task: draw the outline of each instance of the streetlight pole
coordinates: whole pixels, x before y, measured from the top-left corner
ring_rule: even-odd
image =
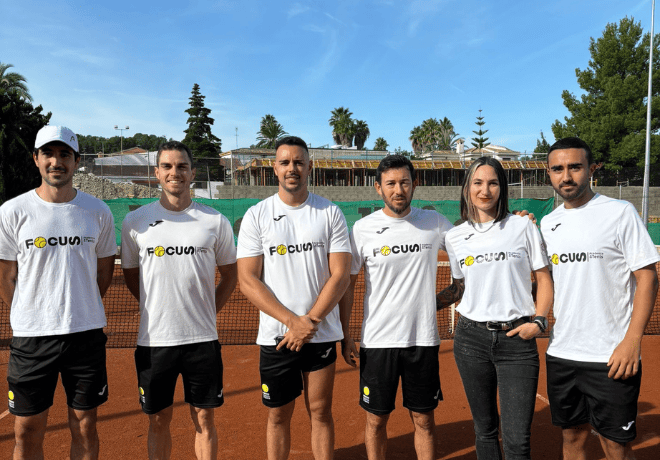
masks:
[[[123,128],[119,128],[117,124],[116,126],[115,124],[114,129],[120,131],[120,175],[123,182],[123,130],[128,130],[130,126],[126,126]]]
[[[648,228],[649,191],[650,171],[650,149],[652,94],[652,81],[654,38],[654,22],[655,0],[653,0],[652,5],[650,40],[649,70],[647,104],[647,119],[646,128],[645,151],[645,162],[643,186],[642,207],[642,218],[645,226]]]

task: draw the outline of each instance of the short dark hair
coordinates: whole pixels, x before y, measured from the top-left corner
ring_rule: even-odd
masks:
[[[190,148],[181,142],[177,141],[170,141],[163,143],[159,146],[156,159],[156,167],[158,167],[161,154],[164,151],[172,150],[181,152],[182,153],[186,153],[189,159],[191,168],[193,167],[193,157]]]
[[[277,140],[275,146],[275,150],[279,149],[280,146],[285,145],[294,146],[298,146],[302,148],[306,151],[307,155],[309,155],[309,151],[307,145],[304,140],[299,137],[295,136],[286,136]]]
[[[381,183],[382,173],[387,171],[391,169],[408,168],[411,176],[411,181],[415,181],[415,172],[414,167],[411,161],[406,157],[402,155],[395,154],[386,156],[381,160],[377,168],[376,173],[376,182]]]
[[[555,150],[578,149],[582,149],[585,151],[587,159],[589,166],[595,162],[593,156],[592,152],[589,146],[586,142],[581,139],[577,137],[567,137],[557,141],[552,145],[548,151],[547,157],[549,160],[550,153]]]
[[[506,174],[500,162],[494,158],[485,156],[479,158],[472,163],[469,168],[464,179],[461,192],[460,207],[461,218],[465,221],[475,223],[476,213],[470,197],[470,185],[475,172],[480,167],[485,165],[490,166],[495,170],[500,187],[500,193],[496,209],[497,211],[495,222],[501,221],[509,214],[508,203],[508,183]]]

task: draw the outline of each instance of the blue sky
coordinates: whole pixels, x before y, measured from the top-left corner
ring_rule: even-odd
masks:
[[[0,59],[25,76],[34,101],[53,113],[51,124],[65,124],[80,134],[115,136],[114,125],[130,125],[127,137],[138,132],[183,139],[186,126],[188,101],[193,84],[198,83],[215,120],[213,133],[222,139],[224,151],[235,148],[237,127],[239,148],[255,143],[261,117],[272,113],[290,134],[299,135],[314,147],[333,143],[328,122],[331,110],[340,106],[349,107],[355,119],[366,120],[372,133],[366,145],[370,149],[377,137],[383,136],[391,146],[410,150],[409,131],[428,117],[449,117],[460,136],[470,139],[481,108],[491,143],[531,153],[541,130],[552,143],[551,123],[568,115],[560,97],[563,90],[579,93],[574,70],[588,66],[590,37],[598,38],[607,24],[629,15],[641,22],[645,32],[650,30],[651,0],[579,0],[523,1],[469,0],[227,1],[75,1],[62,2],[0,0]]]

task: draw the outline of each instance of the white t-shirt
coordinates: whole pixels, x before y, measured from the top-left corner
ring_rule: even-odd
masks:
[[[74,199],[66,203],[54,203],[43,201],[33,189],[5,203],[0,209],[0,259],[18,262],[18,276],[11,309],[10,320],[14,336],[29,337],[67,334],[100,328],[106,326],[106,318],[97,283],[97,259],[113,256],[117,253],[112,212],[104,202],[78,190]]]
[[[121,251],[123,268],[140,268],[140,323],[137,344],[141,346],[171,346],[217,340],[215,293],[215,267],[235,263],[236,257],[232,228],[227,218],[214,209],[196,202],[181,212],[170,211],[164,208],[158,200],[127,214],[122,226],[122,244]]]
[[[411,212],[403,218],[388,217],[381,209],[355,222],[351,236],[353,253],[352,274],[357,275],[364,264],[365,275],[364,319],[362,325],[362,346],[369,348],[399,348],[415,346],[434,346],[440,343],[437,325],[436,298],[437,252],[445,247],[445,235],[452,225],[446,218],[434,211],[411,208]]]
[[[562,205],[541,220],[541,229],[550,259],[554,282],[554,315],[556,321],[551,333],[547,354],[564,359],[591,362],[607,362],[616,347],[624,337],[630,322],[636,283],[632,272],[659,261],[660,257],[648,233],[634,207],[629,203],[597,194],[588,202],[579,208],[567,209]]]
[[[446,243],[453,277],[457,279],[465,278],[465,291],[460,304],[456,310],[462,315],[474,321],[512,321],[524,316],[535,316],[535,307],[531,292],[531,272],[547,266],[548,262],[538,229],[528,218],[510,214],[498,223],[473,224],[466,222],[454,228],[447,234]]]
[[[310,311],[330,276],[328,253],[351,253],[346,221],[340,209],[330,201],[309,192],[307,200],[299,206],[293,207],[286,205],[276,194],[262,201],[248,210],[243,218],[238,239],[237,257],[242,258],[263,256],[262,280],[281,304],[298,315],[305,315]],[[318,330],[311,342],[316,343],[342,340],[343,336],[339,315],[339,310],[336,306],[319,325]],[[275,338],[286,333],[286,326],[261,311],[257,345],[275,345]]]

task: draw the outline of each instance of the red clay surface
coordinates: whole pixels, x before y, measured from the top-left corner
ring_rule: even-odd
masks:
[[[266,409],[262,406],[258,370],[258,346],[224,346],[223,351],[225,366],[225,405],[216,411],[216,423],[219,435],[220,459],[266,459],[265,432]],[[110,401],[99,408],[99,430],[101,446],[101,459],[123,459],[146,458],[147,417],[141,411],[138,403],[136,378],[131,349],[108,349],[108,360]],[[469,409],[452,354],[453,341],[447,339],[440,347],[441,379],[444,397],[436,411],[437,459],[475,459],[474,434]],[[333,410],[336,428],[335,459],[366,459],[364,443],[365,412],[358,406],[358,371],[347,366],[341,358],[338,363]],[[660,336],[645,336],[643,344],[645,366],[639,406],[638,437],[633,446],[638,460],[655,460],[660,458],[660,392],[657,385],[660,380]],[[557,460],[560,456],[560,430],[551,425],[545,387],[545,367],[542,359],[541,375],[532,435],[532,458]],[[66,410],[63,392],[58,386],[55,404],[50,410],[49,425],[45,441],[45,459],[67,459],[70,440],[66,420]],[[388,459],[415,459],[411,421],[406,410],[402,408],[399,394],[397,408],[390,419],[388,430]],[[192,425],[179,381],[172,424],[173,446],[172,459],[194,459]],[[303,401],[299,398],[293,420],[291,459],[312,459],[309,426]],[[5,413],[7,402],[3,397],[0,407],[0,458],[10,458],[13,445],[13,416]],[[589,438],[590,459],[604,459],[596,435]],[[7,351],[0,353],[0,372],[6,376]],[[6,395],[7,384],[4,378],[0,381],[0,394]],[[539,344],[542,352],[547,347],[547,339],[540,339]]]

